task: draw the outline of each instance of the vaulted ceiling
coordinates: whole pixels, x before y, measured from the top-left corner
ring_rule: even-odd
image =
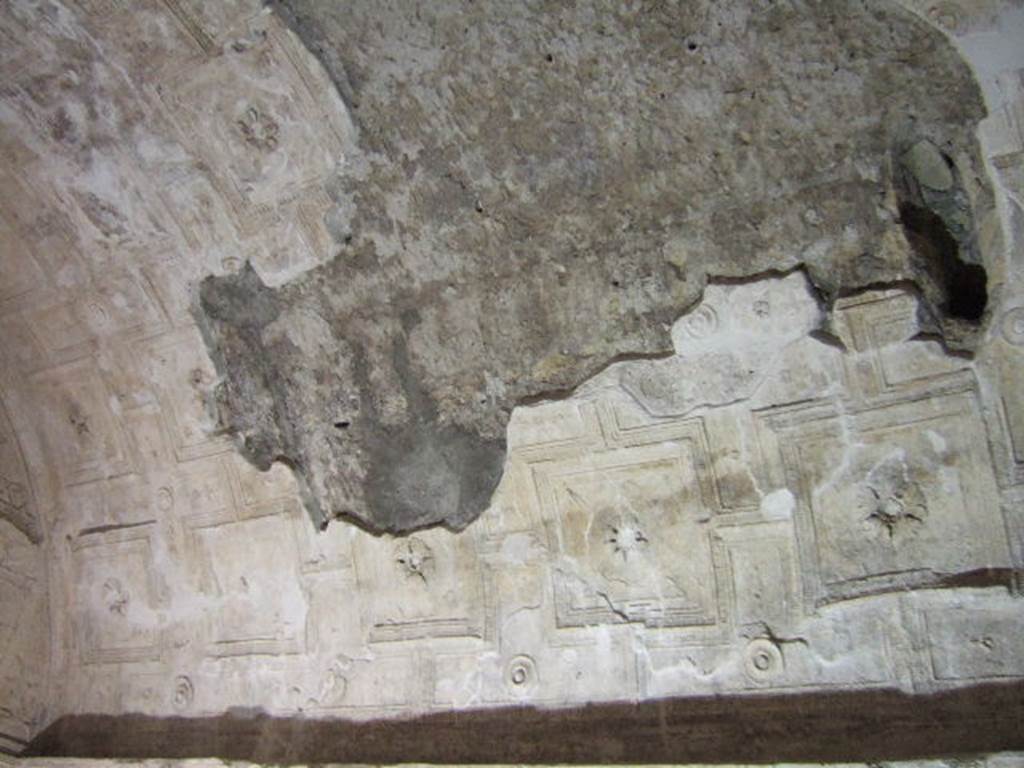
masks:
[[[549,706],[729,693],[879,689],[922,693],[1024,677],[1019,591],[1024,552],[1024,146],[1024,8],[1009,0],[732,3],[358,3],[171,0],[9,0],[0,11],[0,752],[16,752],[55,720],[87,714],[212,717],[238,706],[280,716],[363,719],[527,703]]]

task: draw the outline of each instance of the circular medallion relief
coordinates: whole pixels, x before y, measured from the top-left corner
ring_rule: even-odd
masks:
[[[506,666],[504,678],[507,688],[515,694],[523,696],[528,695],[537,685],[537,672],[534,660],[526,655],[518,655],[510,660]]]
[[[784,661],[780,650],[777,644],[766,638],[758,638],[749,643],[745,652],[745,671],[748,677],[758,682],[766,682],[778,676],[784,670]]]
[[[681,327],[684,333],[693,339],[703,339],[709,337],[718,330],[719,322],[717,314],[710,306],[701,305],[681,321]]]
[[[1001,328],[1004,339],[1009,343],[1018,346],[1024,346],[1024,307],[1016,307],[1006,312],[1003,317],[1001,324]]]
[[[176,710],[183,710],[189,707],[192,703],[194,699],[194,688],[192,682],[187,676],[180,675],[175,678],[173,693],[173,704]]]

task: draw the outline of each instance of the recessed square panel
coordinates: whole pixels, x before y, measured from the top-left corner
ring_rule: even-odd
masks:
[[[710,540],[710,511],[704,506],[690,441],[683,441],[614,451],[580,460],[535,464],[534,472],[552,548],[564,556],[553,572],[557,624],[562,628],[612,623],[641,623],[653,627],[713,626],[718,620],[717,578]]]
[[[159,593],[150,567],[154,561],[149,535],[152,526],[141,526],[113,536],[91,535],[76,540],[73,545],[75,557],[75,604],[82,637],[81,659],[86,663],[126,663],[157,660],[161,654],[161,630],[158,613]]]
[[[828,601],[905,588],[938,584],[951,574],[1009,567],[1010,557],[987,440],[972,391],[958,394],[908,399],[842,416],[827,410],[782,430],[779,437],[789,486],[798,493],[798,533],[805,570],[820,582],[810,593],[811,600]]]

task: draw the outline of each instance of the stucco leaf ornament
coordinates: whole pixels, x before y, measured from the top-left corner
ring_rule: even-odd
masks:
[[[913,478],[911,469],[901,458],[890,458],[873,468],[866,477],[860,488],[860,507],[866,521],[884,531],[890,540],[896,543],[914,534],[925,521],[928,513],[926,499],[919,485]]]

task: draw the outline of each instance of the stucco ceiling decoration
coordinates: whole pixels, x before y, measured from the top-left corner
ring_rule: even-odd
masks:
[[[528,5],[289,2],[275,4],[310,50],[317,52],[344,102],[352,146],[332,180],[338,253],[332,261],[275,289],[265,288],[254,270],[205,282],[197,315],[223,379],[220,418],[259,468],[281,459],[295,470],[314,524],[345,517],[376,531],[407,531],[438,523],[460,530],[484,511],[502,473],[505,427],[513,406],[571,389],[614,359],[670,352],[669,326],[698,299],[709,276],[740,277],[803,266],[826,301],[864,286],[910,281],[921,289],[936,332],[944,331],[954,346],[970,347],[987,307],[987,277],[978,245],[979,223],[994,206],[973,132],[985,109],[968,66],[938,31],[889,2],[773,3],[559,4],[540,11]]]
[[[469,719],[447,755],[530,758],[531,730],[542,726],[556,757],[680,756],[701,745],[779,746],[780,722],[811,712],[821,730],[802,731],[813,755],[904,722],[908,743],[1013,747],[1024,668],[1024,447],[1024,9],[1010,0],[623,3],[343,2],[227,0],[9,0],[0,17],[0,754],[34,746],[51,754],[206,754],[233,734],[267,760],[333,759],[293,735],[337,726],[381,761],[405,754],[364,721],[410,717],[410,740],[455,712]],[[732,732],[707,726],[739,701],[744,709]],[[602,715],[639,725],[622,737],[601,726]],[[705,700],[713,717],[663,699]],[[575,709],[597,702],[608,708],[586,720]],[[499,731],[523,748],[499,754]],[[992,717],[958,717],[1001,701]]]

